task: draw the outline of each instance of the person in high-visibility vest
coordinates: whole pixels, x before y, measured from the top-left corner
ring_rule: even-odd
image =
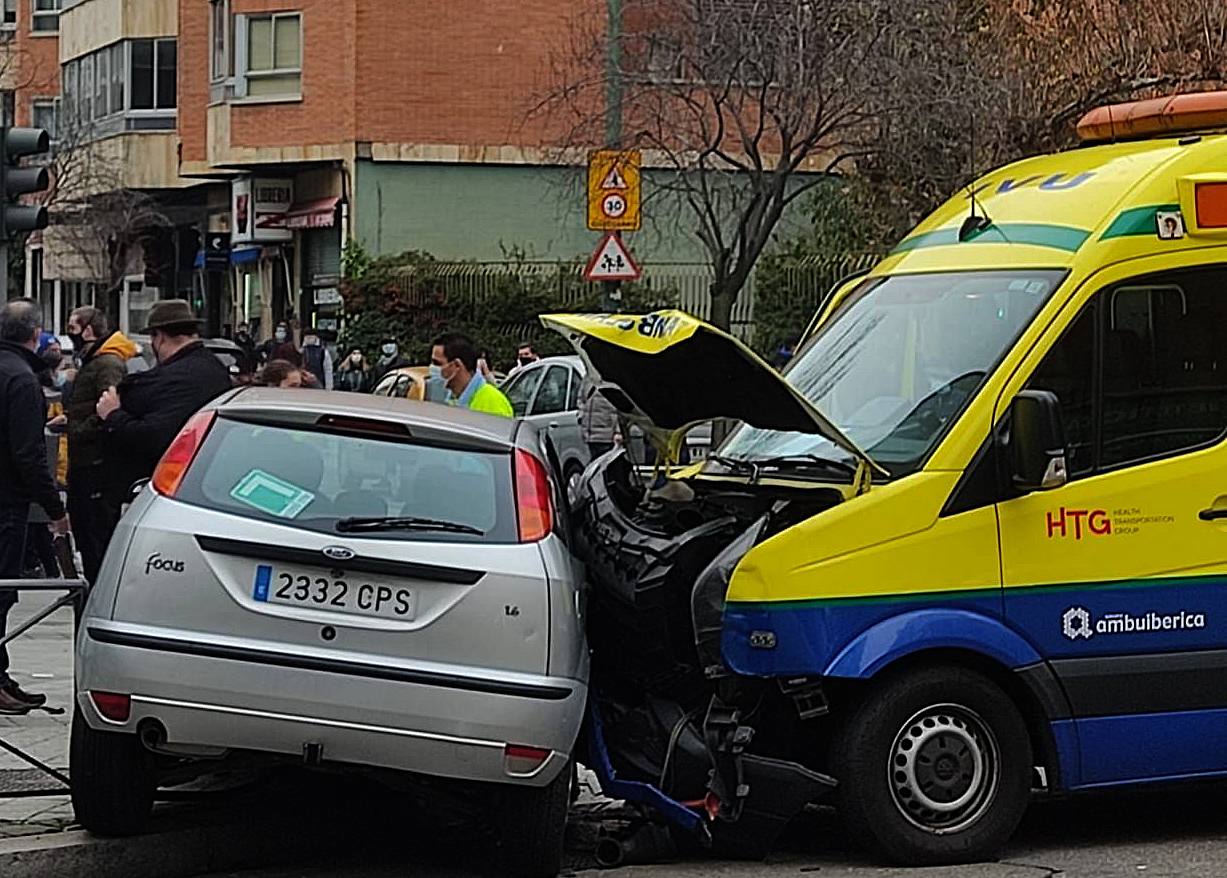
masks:
[[[449,403],[476,411],[508,417],[515,417],[512,405],[504,394],[484,377],[478,367],[478,349],[471,339],[461,333],[446,333],[433,341],[431,369],[432,377],[442,379],[450,393]]]

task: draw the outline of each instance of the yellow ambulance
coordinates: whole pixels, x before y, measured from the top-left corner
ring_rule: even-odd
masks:
[[[832,799],[855,837],[889,860],[916,865],[990,858],[1011,837],[1034,790],[1070,791],[1227,776],[1227,134],[1227,92],[1104,107],[1081,122],[1082,148],[1022,161],[988,174],[938,209],[871,272],[837,288],[782,377],[730,336],[679,312],[542,318],[572,341],[608,399],[666,447],[695,422],[721,417],[741,422],[711,456],[654,491],[616,451],[592,464],[573,497],[575,541],[589,569],[596,763],[678,823],[763,848],[805,800]]]

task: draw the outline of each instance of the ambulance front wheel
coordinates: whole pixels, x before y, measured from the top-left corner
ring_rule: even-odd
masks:
[[[934,666],[902,673],[877,682],[839,727],[833,743],[831,771],[839,780],[837,807],[851,835],[864,846],[891,861],[911,865],[943,865],[978,861],[993,857],[1014,833],[1029,800],[1032,759],[1030,741],[1023,719],[1013,702],[996,684],[979,673],[955,666]]]

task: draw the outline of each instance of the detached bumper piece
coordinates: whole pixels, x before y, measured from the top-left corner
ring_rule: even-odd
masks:
[[[741,710],[722,704],[718,698],[713,698],[704,726],[705,737],[714,761],[709,800],[709,811],[714,810],[718,829],[713,832],[718,852],[730,856],[759,859],[766,856],[790,821],[808,804],[820,801],[833,793],[838,781],[793,762],[745,753],[754,736],[753,728],[741,724]]]
[[[740,712],[713,699],[703,730],[711,763],[706,796],[685,802],[676,800],[651,782],[622,778],[615,769],[606,740],[606,731],[596,699],[590,699],[585,731],[590,765],[597,775],[603,793],[650,810],[668,823],[723,856],[759,860],[768,854],[789,822],[807,805],[824,800],[834,791],[837,781],[796,763],[744,752],[753,737],[753,729],[740,723]],[[694,735],[695,728],[678,723],[673,741]],[[666,757],[685,761],[687,754],[670,750]],[[665,848],[655,843],[647,846],[663,853]],[[666,763],[661,776],[671,774]],[[625,749],[623,741],[615,749]],[[645,862],[636,855],[635,862]]]

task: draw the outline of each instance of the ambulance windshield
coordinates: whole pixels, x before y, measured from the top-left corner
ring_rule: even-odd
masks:
[[[1014,271],[976,271],[892,276],[867,280],[844,301],[813,338],[798,353],[785,372],[785,379],[894,478],[918,469],[938,441],[1065,276],[1061,270],[1018,270]],[[849,454],[821,436],[758,429],[742,424],[719,451],[721,457],[744,460],[821,458],[852,463]]]

